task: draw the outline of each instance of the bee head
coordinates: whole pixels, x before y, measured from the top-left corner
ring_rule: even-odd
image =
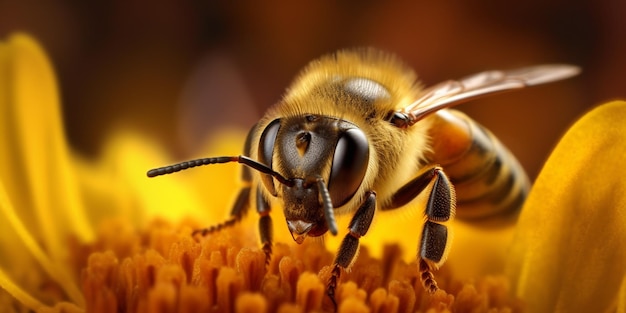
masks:
[[[331,117],[316,115],[304,115],[300,116],[279,118],[269,123],[262,133],[259,144],[259,161],[286,177],[292,184],[280,184],[284,207],[284,212],[289,230],[296,242],[301,243],[306,236],[319,236],[330,230],[333,235],[338,232],[334,216],[334,209],[342,206],[349,202],[357,192],[365,176],[369,160],[369,143],[363,131],[353,124],[347,121]],[[263,184],[269,193],[275,196],[279,194],[271,175],[261,174]]]

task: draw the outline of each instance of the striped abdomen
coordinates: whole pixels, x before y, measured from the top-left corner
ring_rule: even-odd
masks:
[[[456,110],[442,110],[433,115],[434,122],[430,132],[432,143],[432,152],[429,158],[432,163],[441,165],[456,189],[457,207],[456,216],[461,219],[470,220],[483,219],[496,216],[500,217],[515,216],[523,204],[529,188],[529,182],[526,174],[515,158],[499,141],[493,134],[465,115]]]

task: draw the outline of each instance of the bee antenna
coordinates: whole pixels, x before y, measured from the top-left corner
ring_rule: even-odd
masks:
[[[317,181],[319,191],[322,199],[325,219],[327,224],[328,228],[332,235],[337,235],[338,229],[337,231],[337,226],[336,221],[334,215],[334,210],[329,192],[323,178],[317,177],[316,181]]]
[[[197,159],[183,162],[163,167],[152,169],[147,172],[147,177],[154,177],[173,173],[199,166],[224,163],[237,162],[250,167],[262,173],[270,175],[276,178],[279,182],[288,186],[292,186],[294,185],[293,181],[287,179],[267,166],[245,156],[239,155],[241,156],[229,156],[206,158]]]

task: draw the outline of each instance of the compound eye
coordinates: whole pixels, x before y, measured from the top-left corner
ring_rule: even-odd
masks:
[[[349,201],[354,195],[361,184],[367,170],[369,155],[369,145],[365,135],[359,128],[350,128],[341,134],[338,140],[334,153],[330,176],[328,184],[328,188],[332,201],[334,207],[340,207]]]
[[[258,153],[259,161],[264,164],[271,168],[272,168],[272,163],[273,155],[277,134],[280,128],[280,119],[276,119],[269,124],[264,130],[261,136],[258,149]],[[277,194],[272,176],[267,174],[261,174],[261,179],[265,187],[272,195],[276,196]]]

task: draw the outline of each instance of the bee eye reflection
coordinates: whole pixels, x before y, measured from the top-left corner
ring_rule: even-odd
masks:
[[[328,184],[328,188],[334,207],[340,207],[349,201],[359,188],[366,173],[369,159],[369,144],[365,135],[359,128],[351,128],[342,132],[338,140],[334,153],[330,176]]]

